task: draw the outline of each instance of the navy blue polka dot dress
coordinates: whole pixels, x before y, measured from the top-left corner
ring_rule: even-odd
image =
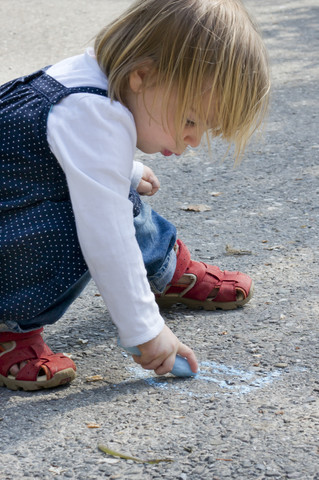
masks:
[[[64,172],[49,147],[46,132],[48,115],[51,107],[69,94],[80,92],[87,92],[104,96],[108,93],[98,88],[85,87],[67,88],[41,70],[31,75],[17,79],[0,87],[0,160],[1,176],[0,199],[0,321],[7,322],[33,318],[47,308],[88,270],[77,239],[75,222]],[[139,196],[131,190],[130,197],[134,204],[134,216],[139,213]]]

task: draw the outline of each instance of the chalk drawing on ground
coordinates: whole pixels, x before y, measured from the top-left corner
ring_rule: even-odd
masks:
[[[130,373],[130,378],[120,384],[131,382],[133,378],[135,379],[142,379],[149,385],[157,389],[172,390],[184,395],[200,397],[210,397],[213,395],[243,395],[248,394],[259,388],[264,388],[278,379],[283,374],[283,370],[262,371],[247,370],[240,368],[226,365],[211,361],[205,361],[200,363],[199,373],[194,377],[188,379],[169,376],[157,376],[149,371],[144,370],[135,364],[125,366]]]

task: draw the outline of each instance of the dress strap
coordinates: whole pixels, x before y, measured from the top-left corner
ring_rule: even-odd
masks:
[[[45,72],[48,67],[42,70],[40,75],[35,78],[31,79],[29,85],[36,90],[46,97],[51,104],[56,104],[63,98],[71,94],[76,93],[90,93],[95,94],[106,97],[108,96],[108,91],[100,88],[87,86],[88,87],[66,87],[52,77],[46,74]]]

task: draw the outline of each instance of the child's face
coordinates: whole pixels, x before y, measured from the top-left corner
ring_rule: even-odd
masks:
[[[195,124],[195,114],[190,111],[188,120],[179,139],[176,138],[175,118],[176,106],[176,96],[172,93],[167,112],[163,112],[163,107],[164,89],[155,91],[155,88],[149,87],[143,94],[140,88],[141,84],[137,72],[137,77],[130,82],[131,89],[127,96],[127,105],[133,116],[135,121],[137,132],[137,146],[142,152],[150,154],[159,152],[166,156],[174,154],[179,155],[184,151],[187,146],[196,147],[200,144],[201,138],[206,128],[197,128]]]

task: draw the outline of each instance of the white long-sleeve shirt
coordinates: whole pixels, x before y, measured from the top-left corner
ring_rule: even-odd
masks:
[[[136,130],[133,117],[127,108],[118,102],[111,102],[109,98],[94,94],[76,93],[68,96],[52,108],[48,118],[47,129],[47,136],[50,147],[63,169],[67,179],[79,240],[85,261],[117,327],[123,346],[131,346],[140,344],[150,340],[159,334],[164,324],[148,282],[141,252],[136,241],[131,202],[127,199],[131,182],[138,185],[143,166],[138,162],[133,162],[136,146]],[[107,90],[107,79],[97,64],[92,48],[84,54],[66,59],[46,70],[48,74],[67,87],[91,86]]]

